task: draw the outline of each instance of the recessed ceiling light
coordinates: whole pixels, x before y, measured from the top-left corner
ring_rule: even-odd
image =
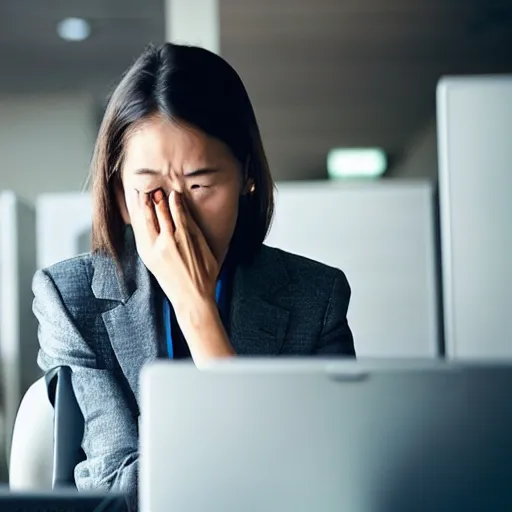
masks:
[[[65,40],[70,41],[82,41],[88,38],[90,34],[91,30],[90,24],[86,20],[79,18],[66,18],[58,23],[57,28],[57,32],[60,37]]]
[[[329,178],[378,178],[386,171],[387,165],[387,160],[385,152],[379,148],[337,148],[330,151],[327,158],[327,167]]]

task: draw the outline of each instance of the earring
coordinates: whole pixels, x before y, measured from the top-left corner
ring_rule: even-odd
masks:
[[[256,188],[254,183],[253,183],[250,188],[249,192],[252,194],[255,192]]]

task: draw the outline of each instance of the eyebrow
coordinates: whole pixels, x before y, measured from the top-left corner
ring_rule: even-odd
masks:
[[[146,168],[140,168],[135,171],[134,174],[139,175],[160,175],[161,173],[160,171]]]
[[[211,168],[205,168],[192,171],[183,174],[185,178],[192,177],[196,177],[214,174],[214,173],[218,172],[218,169],[210,167]]]
[[[185,178],[205,176],[206,175],[210,175],[219,172],[217,168],[210,167],[208,168],[203,168],[188,172],[183,175]],[[134,174],[139,175],[152,175],[150,176],[158,175],[162,175],[161,171],[156,170],[147,168],[141,168],[136,170]]]

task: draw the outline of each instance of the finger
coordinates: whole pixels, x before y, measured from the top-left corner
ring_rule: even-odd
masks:
[[[188,222],[187,216],[184,207],[183,199],[181,195],[173,189],[169,197],[170,212],[175,226],[177,231],[180,230],[186,230]]]
[[[158,235],[159,228],[158,227],[158,222],[154,210],[154,206],[151,194],[140,192],[139,195],[139,209],[141,213],[141,218],[144,219],[143,224],[146,233],[153,239]]]
[[[194,233],[200,232],[199,224],[192,206],[191,205],[191,201],[186,191],[181,195],[181,202],[183,209],[184,215],[187,222],[187,228],[189,232]]]
[[[163,232],[171,234],[175,233],[174,232],[174,226],[169,206],[168,201],[166,201],[165,196],[162,190],[158,188],[158,190],[154,192],[153,197],[155,211],[158,224],[161,233]]]

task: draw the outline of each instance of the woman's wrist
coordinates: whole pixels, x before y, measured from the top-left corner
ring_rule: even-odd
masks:
[[[227,335],[221,319],[217,304],[214,299],[201,298],[195,300],[189,304],[183,304],[175,308],[176,317],[191,352],[193,358],[196,363],[216,358],[233,356],[236,355]]]
[[[211,299],[197,296],[190,300],[184,301],[178,304],[173,304],[177,319],[182,329],[193,332],[198,332],[203,331],[217,321],[217,317],[220,320],[217,304],[213,298]]]

